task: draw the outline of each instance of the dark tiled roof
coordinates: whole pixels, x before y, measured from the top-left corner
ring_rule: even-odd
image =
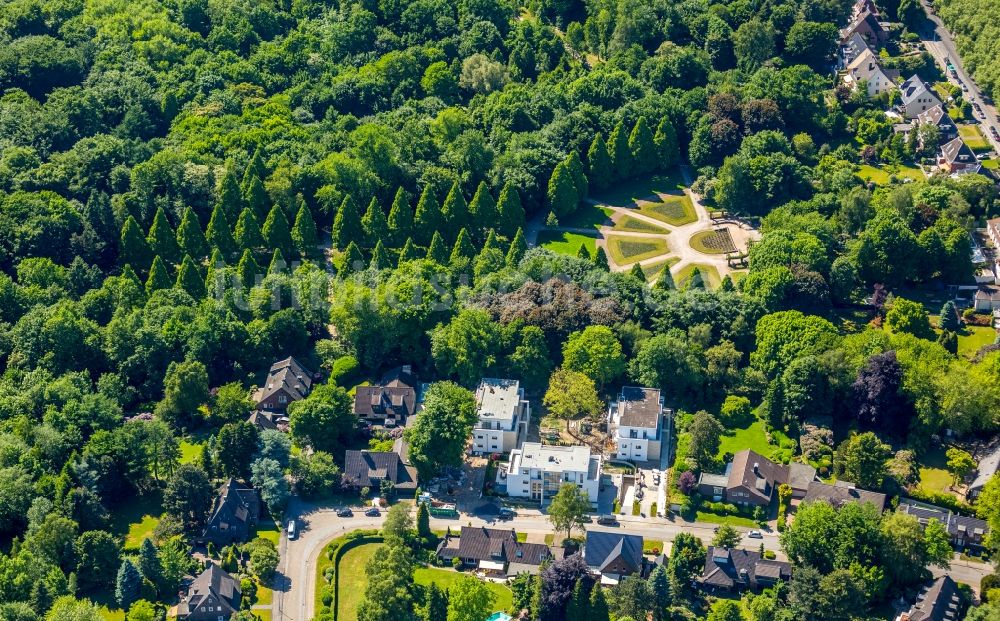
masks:
[[[377,385],[358,387],[355,394],[354,413],[361,418],[381,417],[393,414],[405,418],[413,414],[415,409],[419,384],[410,370],[409,364],[402,367],[398,367],[386,373]]]
[[[917,115],[917,122],[921,124],[932,124],[941,127],[950,127],[949,131],[955,131],[955,127],[954,123],[942,105],[936,105],[924,111]]]
[[[215,501],[206,526],[204,536],[209,539],[219,536],[231,536],[240,537],[246,534],[246,529],[258,520],[260,513],[260,503],[259,496],[256,490],[239,483],[231,477],[220,489]]]
[[[623,426],[641,428],[658,428],[662,414],[662,407],[660,403],[660,390],[651,388],[631,387],[623,387],[618,403],[620,418],[619,424]]]
[[[711,546],[707,549],[704,569],[701,579],[702,584],[713,587],[727,589],[755,588],[759,585],[768,585],[779,580],[789,580],[791,572],[791,565],[785,562],[762,559],[758,552],[750,550],[718,548]]]
[[[451,541],[443,542],[443,547],[439,545],[439,553],[443,557],[447,556],[478,561],[484,560],[523,565],[540,565],[545,559],[553,557],[548,545],[519,542],[515,530],[495,529],[480,527],[462,527],[456,547]]]
[[[958,162],[966,164],[974,164],[978,163],[975,154],[960,137],[957,137],[941,146],[941,153],[944,160],[952,164]]]
[[[365,450],[350,450],[345,453],[344,479],[349,482],[359,487],[378,487],[378,480],[387,478],[394,483],[397,490],[411,490],[417,487],[417,476],[415,468],[406,465],[396,452],[373,452]]]
[[[264,385],[255,392],[253,398],[256,403],[262,402],[279,390],[283,389],[287,391],[293,402],[306,397],[311,389],[312,379],[312,374],[296,360],[291,357],[274,363],[271,367],[265,380]]]
[[[254,410],[246,421],[258,427],[261,431],[270,430],[278,430],[277,426],[266,413],[260,410]]]
[[[754,495],[765,501],[771,498],[774,487],[788,481],[788,469],[751,450],[744,450],[734,455],[729,474],[727,491],[740,487],[746,488]]]
[[[910,621],[959,621],[964,607],[964,601],[958,590],[956,583],[948,576],[942,576],[923,588],[909,614]]]
[[[944,526],[951,537],[982,537],[988,532],[989,526],[987,522],[978,518],[959,515],[947,509],[910,499],[901,499],[898,506],[898,511],[914,516],[924,525],[931,519],[938,519]]]
[[[884,494],[856,488],[848,485],[831,485],[817,481],[810,483],[802,502],[808,502],[820,500],[824,501],[836,508],[848,503],[862,503],[871,502],[880,511],[884,510],[887,496]]]
[[[178,617],[182,619],[198,611],[200,607],[210,605],[217,609],[211,616],[228,616],[237,612],[240,607],[241,592],[239,584],[232,576],[213,563],[194,580],[188,587],[187,594],[177,606]]]
[[[901,97],[901,101],[903,105],[907,105],[918,97],[929,95],[940,102],[940,99],[936,95],[919,76],[915,75],[903,83],[900,87]]]
[[[627,575],[641,572],[643,540],[642,536],[599,531],[587,531],[584,553],[584,558],[588,566],[596,569],[602,573],[621,575]]]

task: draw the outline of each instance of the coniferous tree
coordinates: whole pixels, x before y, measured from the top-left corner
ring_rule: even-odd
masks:
[[[364,258],[360,248],[356,242],[352,241],[348,244],[340,260],[338,272],[342,277],[358,271],[364,268],[363,262]]]
[[[421,621],[441,621],[447,619],[448,613],[448,598],[447,591],[443,590],[432,582],[431,584],[424,592],[425,600],[421,611],[422,615]]]
[[[679,146],[676,131],[668,118],[664,117],[660,122],[654,137],[654,141],[660,160],[660,169],[666,169],[674,166],[680,161]]]
[[[255,212],[248,207],[242,211],[237,222],[234,233],[234,239],[237,249],[252,250],[264,247],[265,243]]]
[[[578,201],[582,201],[586,199],[589,193],[589,184],[582,161],[576,151],[571,151],[565,161],[567,168],[571,175],[578,197]]]
[[[164,210],[161,206],[156,212],[146,240],[152,254],[172,264],[179,262],[179,248],[176,241],[176,235],[167,218]]]
[[[179,249],[183,253],[199,259],[205,257],[209,254],[209,247],[204,233],[202,229],[197,215],[191,207],[186,208],[177,231],[176,238]]]
[[[139,571],[131,560],[127,558],[122,561],[117,574],[115,593],[116,600],[122,608],[127,610],[131,604],[139,599],[142,583],[142,577]]]
[[[145,286],[145,290],[148,296],[158,290],[171,288],[172,284],[169,274],[164,263],[159,256],[155,256],[152,262],[148,277]]]
[[[576,211],[579,197],[571,175],[565,162],[559,162],[553,171],[548,184],[546,206],[558,217],[566,216]]]
[[[138,568],[144,579],[149,581],[158,587],[161,583],[163,579],[163,568],[156,547],[148,537],[143,539],[139,552],[138,561]]]
[[[206,286],[214,293],[220,292],[225,285],[223,280],[225,275],[226,263],[221,252],[216,248],[210,257],[206,277]]]
[[[457,181],[454,181],[444,201],[441,212],[443,221],[447,231],[453,233],[467,227],[469,223],[469,208],[459,186]]]
[[[231,167],[227,167],[219,186],[218,199],[215,206],[223,208],[227,221],[234,221],[238,216],[244,207],[243,199],[237,179]]]
[[[388,223],[384,212],[378,202],[376,198],[373,197],[362,220],[362,225],[366,242],[371,246],[376,246],[380,241],[388,243],[390,240]]]
[[[608,606],[603,592],[603,588],[597,583],[591,590],[587,617],[587,621],[609,621],[610,615]]]
[[[499,225],[499,213],[497,205],[484,182],[480,182],[469,206],[471,221],[475,223],[474,227],[478,230],[493,229]]]
[[[147,241],[134,217],[129,215],[123,224],[119,244],[119,262],[123,265],[127,264],[145,270],[151,263],[151,252]]]
[[[499,214],[499,221],[498,232],[507,238],[511,238],[517,230],[525,225],[525,212],[521,202],[519,192],[513,186],[508,183],[504,187],[501,192],[497,203]]]
[[[352,241],[360,245],[366,245],[360,215],[356,204],[350,195],[346,195],[343,200],[335,216],[332,228],[332,238],[335,249],[344,250]]]
[[[671,599],[671,587],[667,570],[665,566],[661,564],[653,570],[648,579],[650,591],[653,597],[653,621],[668,621],[671,617],[670,611]]]
[[[735,291],[735,286],[731,277],[728,273],[721,280],[719,289],[723,292],[730,292]]]
[[[304,200],[299,199],[298,213],[297,213],[293,229],[291,235],[296,248],[301,256],[308,258],[314,258],[317,254],[317,247],[319,242],[317,228],[311,212]]]
[[[407,238],[401,251],[397,265],[420,258],[419,253],[416,246],[413,242],[412,238]]]
[[[174,286],[185,291],[197,301],[202,300],[206,294],[206,289],[205,282],[202,278],[195,263],[190,256],[185,255],[177,274],[176,282]]]
[[[381,240],[379,240],[376,244],[374,249],[370,266],[374,269],[378,270],[391,268],[392,264],[390,257]]]
[[[263,160],[262,148],[258,144],[244,172],[240,186],[241,193],[245,195],[255,177],[259,180],[264,180],[267,176],[267,170]]]
[[[488,230],[484,243],[483,241],[482,252],[494,249],[500,249],[500,244],[495,232],[492,228]]]
[[[395,247],[411,237],[414,221],[414,215],[406,196],[405,192],[402,187],[399,187],[393,201],[387,221],[390,233],[391,241]]]
[[[588,175],[589,182],[597,189],[601,190],[606,189],[610,186],[614,176],[614,165],[605,142],[601,134],[597,134],[592,143],[587,153]]]
[[[94,191],[90,195],[84,207],[82,215],[84,220],[85,228],[93,232],[93,259],[102,266],[112,262],[118,241],[116,235],[119,232],[108,195],[103,192]]]
[[[634,172],[632,152],[628,144],[628,131],[624,126],[623,121],[619,121],[609,136],[608,145],[608,149],[612,160],[615,177],[619,180],[629,179]]]
[[[236,250],[235,242],[233,238],[226,214],[220,205],[215,205],[206,230],[206,239],[211,246],[220,250],[223,255],[227,257],[233,256]]]
[[[662,290],[671,290],[676,289],[676,287],[669,265],[666,265],[658,275],[654,288]]]
[[[586,618],[589,605],[589,596],[583,579],[577,579],[566,608],[566,620],[572,619],[577,620]]]
[[[456,241],[451,253],[449,260],[450,264],[456,264],[464,260],[471,260],[476,254],[475,248],[472,243],[471,239],[466,229],[462,228],[459,232]]]
[[[437,233],[442,229],[443,223],[440,207],[434,195],[430,185],[427,185],[420,196],[414,216],[413,233],[418,242],[426,243]]]
[[[129,280],[137,287],[142,287],[142,282],[139,278],[132,266],[126,263],[122,270],[122,278]]]
[[[268,274],[272,274],[285,273],[287,269],[287,263],[280,249],[275,249],[268,268]]]
[[[257,218],[265,217],[268,210],[269,199],[260,177],[254,176],[247,187],[242,193],[243,204],[252,211]]]
[[[658,168],[659,160],[658,151],[654,141],[654,137],[644,116],[640,116],[633,128],[628,142],[632,157],[634,172],[639,174],[651,172]]]
[[[700,267],[695,266],[686,284],[686,289],[704,289],[706,285]]]
[[[434,231],[430,244],[427,251],[427,258],[441,265],[447,265],[449,255],[444,243],[443,239],[438,231]]]
[[[41,611],[46,611],[53,605],[53,598],[47,584],[43,579],[34,583],[31,588],[29,601],[34,610]]]
[[[262,233],[266,247],[277,250],[281,250],[284,255],[292,256],[294,252],[294,248],[287,218],[282,208],[278,205],[274,205],[269,212],[262,229]]]
[[[633,263],[631,268],[628,272],[631,276],[640,282],[646,282],[646,272],[642,271],[642,266],[637,263]]]
[[[237,274],[244,289],[249,289],[256,285],[257,278],[261,273],[261,269],[253,254],[249,249],[245,249],[237,266]]]
[[[524,255],[527,250],[527,244],[522,229],[518,228],[515,234],[505,259],[507,266],[513,268],[519,264]]]
[[[577,257],[583,259],[590,261],[593,258],[590,253],[585,244],[581,244],[579,248],[577,253]]]
[[[610,270],[608,259],[605,249],[602,247],[598,247],[594,259],[594,264],[598,267],[606,271]]]

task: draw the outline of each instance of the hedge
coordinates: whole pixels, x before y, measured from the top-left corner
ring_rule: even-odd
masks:
[[[323,579],[329,583],[320,586],[320,601],[329,608],[332,618],[336,621],[338,612],[339,582],[339,574],[337,570],[340,560],[346,552],[361,545],[372,543],[381,543],[383,539],[377,530],[367,529],[354,531],[332,541],[327,546],[325,552],[327,559],[332,561],[332,566],[327,568],[323,572]]]

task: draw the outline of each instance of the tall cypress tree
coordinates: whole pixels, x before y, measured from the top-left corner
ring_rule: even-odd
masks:
[[[706,286],[703,275],[699,267],[695,266],[691,273],[691,274],[686,283],[686,289],[704,289]]]
[[[245,195],[255,177],[259,180],[265,179],[267,175],[267,170],[263,160],[262,148],[258,144],[244,172],[240,186],[241,192]]]
[[[283,210],[279,205],[274,205],[269,212],[262,229],[262,233],[266,247],[277,250],[281,250],[284,255],[292,256],[294,247],[289,227],[289,223]]]
[[[628,143],[628,131],[624,126],[623,121],[619,121],[609,136],[608,146],[611,157],[616,178],[619,180],[629,179],[632,175],[634,170],[632,153]]]
[[[285,273],[287,269],[287,263],[280,249],[275,249],[268,268],[268,274],[272,274]]]
[[[480,182],[469,206],[471,221],[475,223],[473,228],[478,231],[494,229],[499,226],[499,212],[496,204],[485,183],[486,182]]]
[[[189,255],[185,255],[178,272],[175,284],[174,286],[185,291],[197,301],[202,300],[206,294],[206,285],[199,272],[197,267]]]
[[[591,590],[590,598],[587,617],[587,621],[609,621],[609,609],[603,593],[603,588],[597,583]]]
[[[606,252],[603,247],[598,247],[594,258],[594,262],[596,266],[606,271],[610,271],[610,268]]]
[[[419,253],[416,246],[413,242],[412,238],[407,238],[400,253],[397,265],[420,258]]]
[[[346,195],[343,200],[334,219],[332,229],[332,238],[335,249],[345,250],[349,243],[355,242],[359,245],[365,245],[361,218],[356,204],[350,195]]]
[[[151,540],[148,537],[144,538],[140,548],[138,560],[138,567],[144,579],[148,580],[154,585],[159,586],[163,577],[163,569],[156,548]]]
[[[130,264],[126,263],[122,268],[120,278],[130,281],[136,286],[142,288],[143,284],[134,270]]]
[[[464,259],[471,260],[476,254],[475,248],[472,243],[471,239],[466,229],[462,228],[459,232],[454,246],[449,259],[451,264],[455,264]]]
[[[669,266],[664,266],[663,270],[658,274],[657,279],[654,285],[654,289],[667,290],[672,290],[676,288],[676,286]]]
[[[123,265],[127,264],[138,268],[143,271],[151,264],[151,252],[147,241],[134,217],[129,215],[124,222],[120,236],[119,245],[119,263]]]
[[[247,249],[252,250],[264,247],[265,242],[259,226],[257,218],[253,210],[248,207],[242,211],[236,224],[234,241],[238,249]]]
[[[427,258],[441,265],[446,265],[448,261],[448,252],[445,246],[443,239],[438,231],[434,231],[427,253]]]
[[[605,142],[601,134],[597,134],[588,150],[587,157],[587,166],[589,182],[598,190],[607,189],[610,185],[614,176],[614,165]]]
[[[522,229],[518,228],[505,258],[506,263],[508,267],[516,267],[520,262],[527,250],[527,244]]]
[[[493,249],[500,249],[500,246],[498,238],[494,230],[490,228],[487,233],[485,240],[482,245],[482,251],[485,251]]]
[[[303,257],[312,258],[317,255],[318,237],[317,229],[311,211],[303,200],[300,200],[298,211],[292,233],[292,238],[296,248]]]
[[[141,594],[142,578],[141,574],[130,559],[126,558],[122,562],[117,573],[115,593],[116,600],[122,608],[127,610],[133,603],[139,599]]]
[[[406,196],[405,192],[401,186],[397,191],[392,204],[387,222],[389,227],[391,243],[395,246],[400,245],[411,236],[414,222],[414,215]]]
[[[105,193],[94,191],[90,195],[83,209],[84,229],[85,237],[88,229],[93,233],[92,241],[88,244],[92,259],[102,267],[106,267],[113,262],[118,245],[117,233],[119,233],[111,206],[109,197]]]
[[[153,260],[147,280],[145,284],[145,290],[148,296],[157,290],[170,288],[172,284],[169,274],[164,263],[159,256],[155,256]]]
[[[224,289],[226,285],[225,281],[226,263],[221,252],[217,249],[214,249],[209,260],[206,277],[206,288],[214,295],[221,293]]]
[[[418,243],[426,243],[431,240],[434,234],[439,232],[444,225],[439,204],[434,196],[432,188],[429,184],[424,190],[419,199],[414,217],[413,234]]]
[[[176,234],[170,224],[162,207],[159,207],[156,212],[147,236],[147,242],[153,255],[157,255],[172,264],[178,263],[180,251],[176,241]]]
[[[440,621],[446,619],[448,614],[448,593],[433,583],[424,592],[425,599],[422,611],[423,615],[422,621]]]
[[[508,238],[512,237],[518,229],[523,227],[525,223],[525,213],[517,189],[507,183],[502,190],[498,199],[499,221],[498,232],[502,235]]]
[[[356,272],[364,268],[363,262],[364,258],[360,248],[355,241],[350,241],[347,246],[341,258],[338,271],[341,276]]]
[[[218,203],[212,213],[206,231],[206,239],[211,246],[220,250],[224,256],[229,257],[235,253],[235,244],[225,211]]]
[[[665,116],[658,125],[654,140],[660,159],[660,168],[665,169],[670,168],[676,165],[680,161],[679,146],[676,131],[669,119]]]
[[[249,289],[256,285],[258,275],[261,275],[261,269],[254,257],[252,252],[248,249],[245,249],[237,266],[237,272],[240,278],[240,282],[244,289]]]
[[[388,253],[385,248],[381,240],[376,243],[373,253],[372,259],[370,263],[370,267],[377,270],[392,268],[392,263]]]
[[[646,277],[644,272],[642,268],[638,262],[635,262],[630,269],[630,275],[638,280],[639,282],[644,283],[646,282]]]
[[[653,135],[644,116],[639,116],[629,136],[628,144],[632,155],[634,173],[647,173],[657,169],[659,165],[659,157],[657,148],[655,144]]]
[[[546,206],[558,217],[563,217],[576,211],[579,197],[566,163],[561,161],[554,169],[549,181],[546,198]]]
[[[572,177],[574,186],[577,191],[579,201],[586,199],[589,193],[589,184],[582,161],[576,151],[571,151],[565,161],[568,169]]]
[[[577,579],[567,606],[565,619],[581,620],[586,618],[589,605],[589,599],[587,590],[583,579]]]
[[[385,214],[377,199],[373,197],[369,204],[365,214],[362,219],[362,225],[367,243],[372,246],[377,246],[378,242],[390,242],[389,229]]]
[[[589,261],[591,261],[593,258],[585,244],[581,243],[577,253],[577,257]]]
[[[192,207],[187,207],[177,230],[176,238],[179,249],[183,253],[199,259],[205,257],[209,254],[209,247],[198,218]]]
[[[235,175],[230,167],[228,166],[220,183],[216,207],[221,207],[224,211],[228,221],[234,221],[237,217],[244,207],[241,191]]]
[[[260,178],[255,176],[251,179],[247,188],[242,192],[243,204],[248,208],[252,210],[256,217],[263,218],[268,211],[269,198],[266,192],[263,184]]]
[[[448,231],[453,233],[465,228],[469,225],[469,208],[459,186],[458,182],[454,181],[447,195],[441,211],[445,226]]]

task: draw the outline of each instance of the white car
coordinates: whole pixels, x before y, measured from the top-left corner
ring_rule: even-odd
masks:
[[[296,522],[294,518],[289,521],[287,527],[287,538],[290,540],[294,540],[296,537]]]
[[[760,530],[750,530],[747,536],[750,538],[761,539],[763,539],[763,536]]]

